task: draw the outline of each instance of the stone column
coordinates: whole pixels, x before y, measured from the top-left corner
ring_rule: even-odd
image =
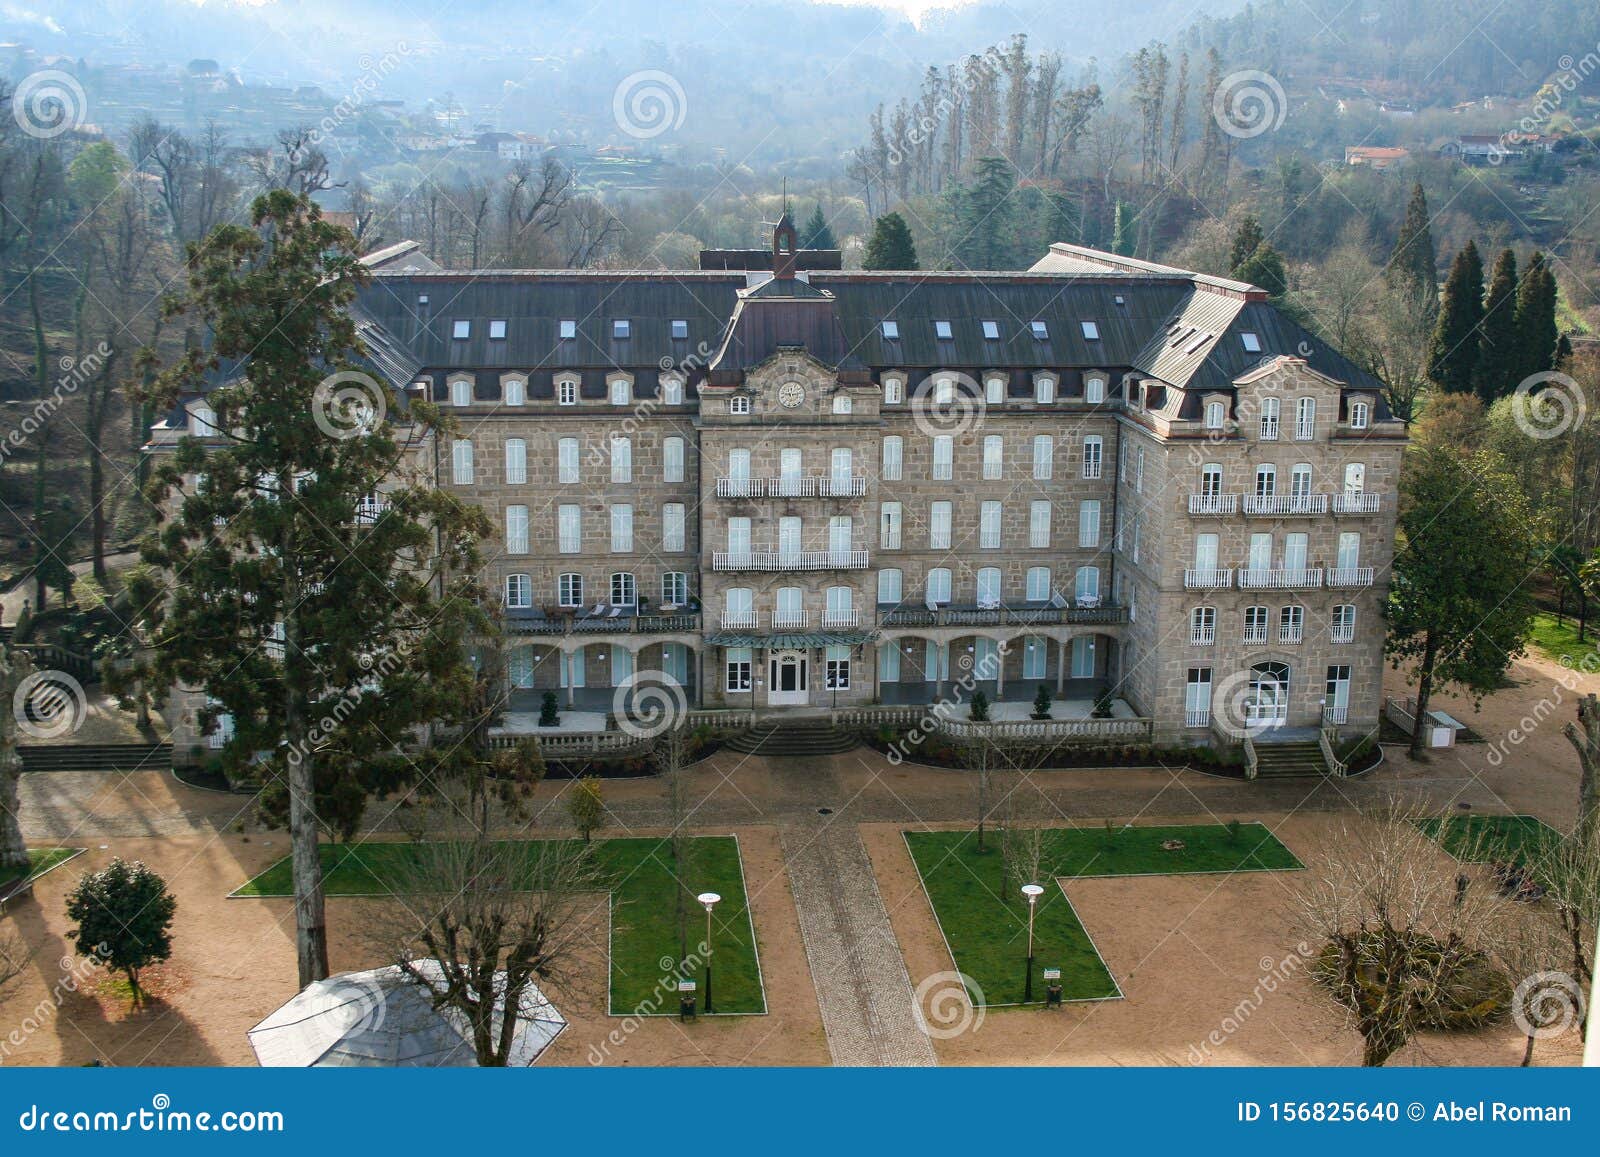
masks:
[[[1058,668],[1056,684],[1056,693],[1058,698],[1063,694],[1067,668],[1068,644],[1067,639],[1058,640]]]

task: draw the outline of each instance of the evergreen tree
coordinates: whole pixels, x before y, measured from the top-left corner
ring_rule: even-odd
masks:
[[[1002,270],[1015,267],[1015,209],[1012,198],[1015,187],[1013,169],[1003,158],[991,156],[980,159],[976,164],[972,183],[958,192],[956,200],[956,236],[953,255],[961,266],[969,270]]]
[[[1522,277],[1516,304],[1516,321],[1520,351],[1517,381],[1548,371],[1554,364],[1559,336],[1556,318],[1557,288],[1554,276],[1543,254],[1536,251]]]
[[[891,212],[876,219],[863,256],[863,268],[867,270],[919,270],[917,254],[911,233],[903,217],[897,212]]]
[[[1082,236],[1082,216],[1079,203],[1061,191],[1050,191],[1045,194],[1043,211],[1044,215],[1044,241],[1046,245],[1056,242],[1079,242]]]
[[[1231,275],[1237,275],[1237,270],[1247,262],[1265,242],[1264,236],[1257,220],[1252,216],[1247,215],[1241,221],[1232,238],[1229,257],[1229,270]]]
[[[800,247],[804,249],[838,249],[838,243],[827,222],[819,201],[812,214],[800,231]]]
[[[1234,277],[1265,289],[1273,299],[1282,298],[1288,291],[1286,268],[1282,256],[1271,246],[1263,243],[1242,263],[1233,272]]]
[[[1479,354],[1479,329],[1483,316],[1483,272],[1482,261],[1475,243],[1469,240],[1453,260],[1444,290],[1443,299],[1430,353],[1429,377],[1443,392],[1466,393],[1471,391]]]
[[[398,742],[436,721],[458,726],[460,711],[476,699],[477,676],[467,659],[467,642],[484,634],[476,542],[489,534],[488,518],[427,478],[427,446],[448,423],[431,401],[412,398],[402,427],[391,422],[399,401],[358,361],[366,352],[348,308],[369,273],[356,256],[354,236],[326,221],[310,199],[277,188],[252,203],[251,225],[225,224],[188,252],[188,291],[177,307],[213,336],[154,378],[141,397],[165,412],[211,385],[221,365],[241,366],[239,375],[206,394],[223,437],[187,437],[152,475],[150,497],[163,522],[141,546],[149,571],[128,581],[145,649],[133,677],[152,687],[191,686],[208,697],[199,719],[208,730],[230,715],[234,732],[219,752],[229,777],[259,783],[265,816],[289,827],[300,984],[328,976],[320,833],[354,834],[369,798],[409,781],[417,768],[449,765],[446,757],[406,755]]]
[[[1479,353],[1473,380],[1474,389],[1486,407],[1498,398],[1510,394],[1521,379],[1518,375],[1521,352],[1516,314],[1516,302],[1518,289],[1516,257],[1508,247],[1497,258],[1484,304]]]
[[[1436,255],[1429,223],[1429,214],[1424,190],[1420,180],[1414,186],[1388,267],[1389,276],[1398,284],[1422,295],[1425,300],[1436,300],[1437,290]]]
[[[1125,202],[1118,200],[1115,205],[1113,227],[1112,252],[1125,256],[1131,256],[1135,247],[1134,229],[1130,211]]]

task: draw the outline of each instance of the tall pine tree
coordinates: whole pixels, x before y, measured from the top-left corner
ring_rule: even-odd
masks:
[[[1522,350],[1517,324],[1516,307],[1518,289],[1517,266],[1514,252],[1508,248],[1502,251],[1496,261],[1484,304],[1479,353],[1473,379],[1473,388],[1486,407],[1498,398],[1510,394],[1521,379],[1518,372]]]
[[[1437,311],[1437,291],[1436,254],[1431,232],[1425,191],[1420,181],[1414,185],[1396,243],[1386,269],[1392,281],[1404,291],[1417,294],[1419,300],[1436,303],[1430,308],[1430,314]]]
[[[1453,261],[1445,285],[1443,298],[1430,352],[1429,376],[1440,390],[1451,393],[1467,393],[1472,391],[1479,353],[1479,329],[1483,316],[1483,270],[1482,261],[1475,243],[1469,240]]]
[[[1556,318],[1557,288],[1554,276],[1543,254],[1536,250],[1523,274],[1519,288],[1516,309],[1516,319],[1520,348],[1518,381],[1550,370],[1554,363],[1559,336]]]
[[[960,265],[969,270],[1005,270],[1016,266],[1015,204],[1012,196],[1015,189],[1014,171],[1003,158],[991,156],[977,161],[972,183],[959,191],[956,203],[956,235],[952,254]]]
[[[867,270],[915,270],[919,268],[917,254],[911,233],[903,217],[897,212],[891,212],[876,219],[863,256],[863,268]]]
[[[819,201],[813,213],[800,231],[800,248],[818,250],[825,249],[829,250],[839,248],[838,243],[827,222]]]

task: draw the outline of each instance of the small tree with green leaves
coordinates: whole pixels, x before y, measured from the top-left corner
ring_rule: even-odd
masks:
[[[907,223],[899,213],[891,212],[877,219],[864,251],[863,268],[867,270],[915,270],[919,268],[916,249]]]
[[[117,857],[103,870],[85,874],[67,898],[66,913],[78,926],[68,931],[80,956],[96,958],[112,970],[123,972],[128,980],[135,1008],[145,1003],[140,983],[140,971],[171,956],[171,924],[177,906],[163,879],[142,862],[129,863]]]
[[[975,690],[970,701],[970,719],[975,722],[988,722],[990,718],[990,703],[986,694],[981,688]]]
[[[538,726],[543,727],[559,727],[558,697],[554,691],[547,691],[542,695],[540,716]]]
[[[1400,526],[1404,541],[1398,546],[1387,612],[1389,627],[1385,650],[1397,667],[1407,661],[1414,663],[1417,685],[1411,755],[1420,758],[1427,747],[1429,704],[1436,686],[1456,685],[1479,697],[1498,687],[1511,660],[1522,653],[1532,612],[1526,584],[1531,546],[1526,540],[1533,522],[1526,499],[1497,458],[1488,453],[1464,454],[1452,446],[1423,446],[1408,456],[1402,483]]]
[[[590,842],[594,832],[603,825],[605,814],[603,786],[599,777],[588,775],[576,780],[567,798],[567,807],[570,819],[585,843]]]
[[[1047,684],[1039,683],[1033,702],[1032,717],[1037,720],[1045,720],[1051,717],[1052,694]]]

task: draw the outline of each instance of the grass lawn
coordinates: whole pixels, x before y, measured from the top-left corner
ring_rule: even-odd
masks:
[[[49,849],[29,849],[29,855],[33,865],[27,873],[15,870],[0,870],[0,894],[23,879],[36,879],[64,863],[80,853],[83,849],[65,848],[53,848]]]
[[[1465,862],[1483,863],[1493,860],[1512,860],[1523,863],[1540,858],[1541,845],[1560,841],[1559,833],[1536,817],[1521,815],[1493,815],[1469,814],[1422,820],[1420,827],[1428,837],[1437,841],[1452,856]]]
[[[1584,642],[1578,642],[1576,620],[1559,618],[1553,614],[1539,613],[1533,616],[1529,641],[1548,658],[1573,664],[1582,663],[1586,657],[1592,663],[1600,662],[1600,655],[1595,655],[1600,648],[1600,622],[1591,618]]]
[[[1045,889],[1035,916],[1035,1000],[1044,999],[1043,968],[1060,967],[1064,996],[1068,1000],[1107,999],[1121,994],[1063,891],[1049,882],[1056,877],[1073,877],[1298,869],[1303,865],[1261,824],[1244,824],[1234,836],[1223,824],[1158,827],[1053,829],[1047,833]],[[1023,962],[1026,954],[1027,908],[1020,896],[1010,896],[996,834],[989,837],[990,850],[979,855],[974,832],[905,832],[905,837],[957,966],[983,991],[971,993],[974,1001],[995,1005],[1020,1003],[1024,993]],[[1173,838],[1184,842],[1182,850],[1166,851],[1160,844]]]
[[[677,1014],[675,964],[678,948],[672,898],[674,886],[669,840],[654,838],[598,839],[593,847],[616,882],[611,895],[611,964],[609,1009],[613,1015]],[[714,931],[714,1002],[717,1013],[765,1014],[766,1006],[737,840],[733,836],[693,837],[690,847],[697,862],[692,892],[716,891],[724,898],[716,908]],[[327,894],[343,896],[387,896],[417,844],[372,842],[321,847]],[[286,897],[292,894],[291,862],[285,857],[241,887],[236,897]],[[690,951],[704,937],[704,911],[690,899]],[[705,983],[697,971],[690,976],[699,981],[702,1009]]]

